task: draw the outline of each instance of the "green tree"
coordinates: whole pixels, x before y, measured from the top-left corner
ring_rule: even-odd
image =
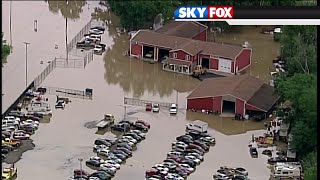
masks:
[[[7,56],[11,53],[11,49],[10,45],[9,45],[5,42],[7,41],[3,39],[4,34],[2,32],[2,52],[1,54],[2,58],[2,62],[6,60]]]
[[[307,180],[313,180],[317,179],[317,150],[314,150],[305,157],[302,162],[303,162],[304,167],[305,177],[303,177]]]
[[[316,30],[316,26],[283,26],[283,33],[281,36],[281,41],[280,41],[282,48],[282,57],[286,63],[286,67],[288,72],[288,75],[291,76],[296,73],[307,73],[307,74],[311,73],[316,74],[317,70],[317,62],[316,51],[317,41]]]

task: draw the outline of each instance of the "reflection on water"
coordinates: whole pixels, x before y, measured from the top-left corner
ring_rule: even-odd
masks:
[[[60,12],[64,18],[75,19],[81,18],[80,17],[80,12],[81,14],[83,10],[82,8],[86,5],[86,1],[82,0],[74,1],[55,1],[49,0],[51,1],[44,1],[48,3],[50,12],[54,13],[58,13]]]
[[[144,95],[146,91],[150,93],[157,94],[161,97],[170,95],[176,91],[181,92],[188,92],[194,89],[198,85],[199,81],[189,76],[166,72],[161,69],[162,67],[160,63],[153,64],[125,56],[126,51],[129,49],[129,36],[126,34],[121,34],[117,33],[116,28],[119,27],[119,20],[113,15],[103,11],[102,9],[96,8],[94,13],[101,21],[108,21],[107,25],[109,34],[113,39],[114,44],[109,48],[107,49],[104,57],[106,70],[105,74],[105,78],[108,84],[119,84],[125,93],[133,93],[133,96],[138,98]]]
[[[248,131],[264,129],[264,125],[263,121],[258,122],[250,120],[243,121],[233,120],[235,118],[223,118],[216,115],[208,115],[204,113],[195,112],[187,111],[186,114],[186,119],[190,121],[199,120],[201,120],[208,123],[209,127],[216,130],[217,131],[226,135],[233,135],[245,133]]]

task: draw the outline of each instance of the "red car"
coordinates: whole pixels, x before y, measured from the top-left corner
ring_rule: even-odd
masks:
[[[151,169],[146,171],[146,177],[149,177],[154,175],[158,175],[159,173],[160,172],[156,169],[152,169],[154,168]]]
[[[152,111],[152,104],[150,103],[146,103],[146,111]]]
[[[148,128],[149,130],[150,128],[150,124],[142,120],[137,120],[136,123],[138,123],[142,124]]]

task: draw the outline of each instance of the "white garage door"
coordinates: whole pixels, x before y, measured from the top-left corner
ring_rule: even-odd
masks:
[[[231,73],[231,63],[232,61],[227,59],[219,58],[218,67],[219,65],[218,70],[222,72]]]

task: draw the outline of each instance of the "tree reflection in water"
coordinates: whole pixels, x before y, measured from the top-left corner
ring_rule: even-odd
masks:
[[[199,83],[199,81],[189,76],[167,72],[162,70],[162,65],[157,63],[155,64],[150,64],[134,58],[131,59],[124,55],[129,48],[129,36],[126,34],[121,34],[117,33],[116,28],[119,27],[119,19],[111,13],[105,10],[98,8],[96,8],[93,14],[94,18],[105,22],[108,21],[107,28],[109,34],[113,39],[114,44],[106,50],[104,58],[106,71],[105,74],[105,78],[108,84],[120,85],[126,93],[132,92],[134,97],[138,98],[144,95],[145,91],[151,94],[159,94],[160,97],[169,96],[176,91],[181,92],[188,92],[194,89]]]
[[[86,1],[82,0],[76,1],[68,1],[68,4],[67,1],[51,1],[53,0],[47,1],[48,0],[44,1],[47,2],[50,12],[54,13],[58,13],[61,12],[61,13],[64,18],[68,18],[74,20],[80,18],[80,12],[81,14],[83,10],[82,8],[86,5]]]

